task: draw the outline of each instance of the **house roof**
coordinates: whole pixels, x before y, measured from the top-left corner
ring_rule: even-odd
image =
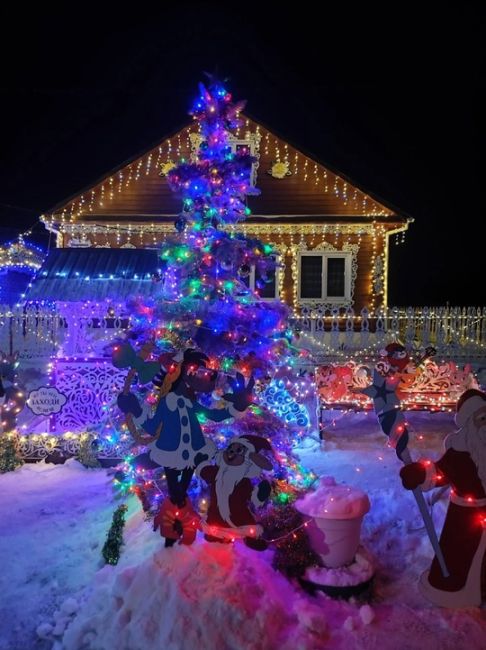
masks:
[[[341,174],[307,155],[253,120],[245,117],[245,124],[234,135],[238,140],[259,139],[256,185],[261,192],[259,196],[248,196],[248,204],[254,216],[271,217],[280,216],[310,218],[314,217],[363,218],[389,217],[394,222],[407,220],[395,208],[367,192]],[[63,221],[80,222],[172,221],[181,208],[181,199],[171,191],[164,176],[164,164],[177,162],[182,158],[189,159],[198,135],[197,124],[191,124],[113,170],[81,192],[58,204],[43,219],[54,223]],[[279,178],[271,171],[276,162],[285,163],[287,171]]]
[[[51,250],[43,264],[27,296],[27,301],[64,301],[69,302],[89,300],[94,301],[124,299],[132,295],[150,295],[154,287],[153,276],[161,272],[161,262],[155,249],[59,248]]]

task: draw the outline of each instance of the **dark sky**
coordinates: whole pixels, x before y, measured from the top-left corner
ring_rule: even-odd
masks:
[[[391,248],[390,304],[486,304],[483,286],[485,238],[479,235],[484,215],[483,181],[479,172],[484,146],[484,107],[480,102],[484,89],[484,12],[478,9],[480,3],[466,3],[425,15],[420,4],[406,3],[356,9],[352,3],[321,4],[323,17],[317,15],[311,3],[256,3],[233,5],[185,2],[183,8],[162,8],[154,12],[145,3],[137,14],[137,4],[101,11],[85,5],[70,5],[68,9],[2,9],[2,70],[0,81],[3,125],[0,161],[0,238],[9,234],[8,228],[28,229],[42,212],[185,123],[186,113],[204,71],[218,70],[237,99],[247,98],[247,113],[320,160],[329,164],[416,219],[403,246]]]

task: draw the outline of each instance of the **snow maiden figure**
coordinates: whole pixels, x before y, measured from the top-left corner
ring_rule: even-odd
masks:
[[[236,380],[231,381],[233,392],[222,397],[230,405],[224,408],[208,408],[196,401],[196,393],[211,394],[216,386],[217,372],[207,368],[208,356],[194,349],[188,349],[177,355],[164,355],[165,364],[157,378],[151,377],[160,388],[159,400],[152,416],[148,403],[141,407],[135,395],[125,390],[118,397],[119,408],[126,414],[128,425],[137,442],[149,446],[148,463],[144,465],[149,468],[164,467],[170,500],[180,511],[187,506],[186,494],[196,465],[214,455],[215,447],[212,441],[205,441],[197,415],[202,415],[208,419],[218,422],[234,417],[241,417],[252,400],[253,378],[245,385],[244,377],[237,372]],[[126,367],[125,357],[129,357],[130,364],[140,375],[139,365],[146,366],[140,360],[132,359],[135,353],[128,344],[119,349],[115,356],[115,366]],[[150,437],[144,438],[137,433],[139,426]]]
[[[443,576],[435,556],[430,569],[423,574],[420,581],[420,588],[424,596],[435,604],[446,607],[467,607],[480,606],[484,596],[486,575],[486,394],[473,388],[463,393],[458,402],[455,421],[460,429],[445,439],[445,452],[437,462],[417,462],[404,466],[400,472],[404,487],[410,490],[420,486],[424,492],[435,487],[451,485],[450,500],[440,542],[449,576]]]

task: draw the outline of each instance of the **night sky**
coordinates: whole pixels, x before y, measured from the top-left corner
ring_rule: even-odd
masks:
[[[134,11],[136,4],[103,13],[84,4],[75,12],[47,9],[2,9],[2,50],[1,99],[3,116],[0,161],[0,239],[35,225],[38,215],[183,125],[203,71],[219,71],[236,99],[248,99],[246,112],[307,153],[337,169],[363,187],[415,219],[403,245],[391,247],[390,304],[433,304],[486,305],[482,280],[486,247],[483,236],[484,202],[479,160],[484,148],[480,98],[484,91],[484,15],[473,2],[425,16],[420,5],[390,3],[388,10],[355,9],[352,2],[335,11],[334,4],[322,3],[324,18],[315,16],[311,3],[294,3],[289,11],[280,3],[226,5],[184,2],[184,8]],[[41,225],[34,230],[38,241],[43,238]]]

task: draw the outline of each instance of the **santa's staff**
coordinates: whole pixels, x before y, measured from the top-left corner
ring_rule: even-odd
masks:
[[[375,368],[373,372],[373,381],[371,385],[363,389],[356,390],[370,397],[373,401],[374,409],[383,432],[388,436],[390,446],[394,447],[398,457],[405,465],[412,464],[412,460],[407,446],[409,439],[408,431],[403,413],[400,409],[400,401],[396,394],[396,390],[400,380],[400,376],[385,377]],[[424,522],[429,537],[444,577],[448,578],[449,574],[436,532],[421,489],[418,487],[412,490]]]

